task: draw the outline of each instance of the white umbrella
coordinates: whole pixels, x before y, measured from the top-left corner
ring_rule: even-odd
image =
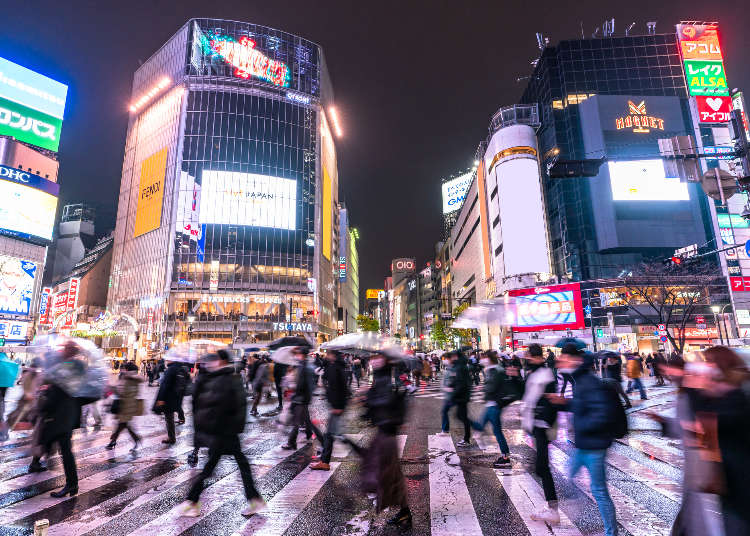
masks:
[[[374,332],[362,332],[360,333],[352,333],[343,335],[336,338],[321,345],[321,350],[333,350],[342,351],[361,350],[371,352],[377,352],[393,346],[398,346],[398,342],[392,338],[384,336]]]
[[[274,351],[270,354],[270,358],[275,362],[286,365],[294,366],[299,363],[299,360],[292,351],[297,347],[291,346],[284,346]]]

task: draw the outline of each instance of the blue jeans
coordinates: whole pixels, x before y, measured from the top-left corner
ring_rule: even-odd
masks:
[[[641,378],[632,378],[629,383],[627,392],[628,394],[635,388],[639,389],[641,399],[643,400],[647,399],[646,392],[642,383]]]
[[[487,406],[483,415],[479,421],[472,421],[472,427],[478,431],[483,431],[489,421],[492,426],[493,432],[503,455],[509,455],[509,447],[503,433],[501,423],[501,409],[497,406]]]
[[[575,449],[570,466],[570,478],[573,479],[583,465],[589,472],[591,483],[591,492],[597,504],[604,526],[606,536],[616,536],[618,531],[615,508],[612,500],[609,494],[606,482],[606,449],[594,450]]]

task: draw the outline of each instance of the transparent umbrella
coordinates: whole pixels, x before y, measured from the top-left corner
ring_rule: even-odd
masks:
[[[41,364],[45,380],[55,384],[72,396],[81,399],[92,401],[102,397],[107,381],[107,369],[105,365],[103,352],[91,340],[76,338],[71,338],[58,335],[36,339],[32,346],[34,352],[43,357]]]
[[[513,301],[505,302],[496,301],[480,303],[470,306],[460,313],[453,323],[451,327],[461,329],[476,329],[488,325],[513,325],[514,311]]]

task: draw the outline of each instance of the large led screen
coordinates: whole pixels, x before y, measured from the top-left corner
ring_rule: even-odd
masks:
[[[33,109],[58,119],[62,120],[67,96],[67,86],[38,73],[0,57],[0,96],[28,108]]]
[[[456,178],[442,183],[443,214],[447,214],[455,211],[461,208],[467,191],[472,181],[473,173],[467,173]]]
[[[613,201],[670,201],[689,200],[687,184],[680,182],[679,178],[666,177],[664,166],[661,160],[655,159],[651,160],[623,161],[614,161],[608,163]]]
[[[297,182],[293,180],[259,174],[204,170],[202,176],[199,220],[201,224],[223,224],[277,228],[291,230],[296,230],[297,196]]]
[[[33,239],[51,240],[57,203],[57,196],[59,189],[57,184],[22,170],[0,165],[0,224],[0,233],[22,238]]]
[[[522,332],[526,331],[580,329],[585,327],[579,284],[569,284],[513,290],[508,291],[514,302],[515,317],[512,322],[514,330]]]
[[[4,255],[0,255],[0,314],[10,314],[29,315],[34,287],[34,283],[37,267],[35,263]]]

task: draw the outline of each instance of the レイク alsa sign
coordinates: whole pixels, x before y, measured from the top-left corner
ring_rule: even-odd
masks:
[[[628,109],[629,115],[616,118],[615,125],[617,130],[630,129],[635,133],[649,133],[651,129],[664,130],[664,120],[654,116],[647,115],[646,104],[644,100],[637,104],[629,100],[628,103]]]

